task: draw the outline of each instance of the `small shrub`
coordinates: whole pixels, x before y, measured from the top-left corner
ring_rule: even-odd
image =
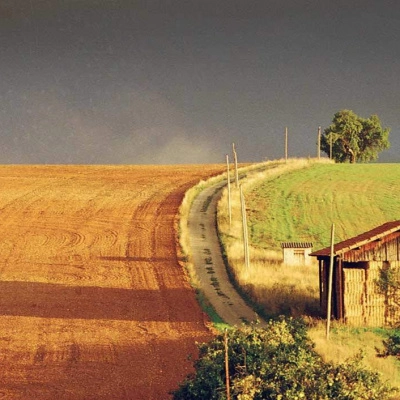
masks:
[[[396,329],[393,333],[389,334],[389,335],[388,339],[382,341],[384,348],[383,350],[377,349],[376,348],[378,357],[382,357],[395,356],[399,358],[400,360],[400,329]]]

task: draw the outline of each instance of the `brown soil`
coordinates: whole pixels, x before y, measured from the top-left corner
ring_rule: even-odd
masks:
[[[195,296],[180,265],[176,250],[175,216],[185,190],[200,180],[223,171],[224,165],[196,166],[0,166],[0,219],[2,227],[0,234],[0,399],[153,399],[168,399],[168,394],[193,368],[188,356],[197,352],[195,342],[208,340],[211,336],[206,320],[196,301]]]

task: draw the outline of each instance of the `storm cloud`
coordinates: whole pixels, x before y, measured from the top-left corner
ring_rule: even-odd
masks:
[[[243,0],[221,1],[35,0],[2,0],[0,8],[0,163],[40,163],[163,164],[223,162],[232,142],[236,143],[241,161],[257,161],[283,157],[283,128],[289,126],[289,153],[293,156],[316,155],[316,135],[319,124],[327,127],[336,111],[346,107],[365,117],[377,113],[384,125],[392,128],[391,138],[392,148],[381,155],[381,161],[399,161],[400,140],[398,133],[400,127],[399,106],[400,82],[397,75],[400,69],[399,26],[400,6],[394,1],[247,1]]]

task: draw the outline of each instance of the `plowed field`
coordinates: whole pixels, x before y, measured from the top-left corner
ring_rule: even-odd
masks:
[[[223,165],[190,166],[0,166],[0,398],[32,400],[51,399],[165,399],[191,369],[192,362],[187,359],[188,354],[196,354],[195,342],[208,340],[211,335],[177,256],[176,245],[175,216],[185,190],[198,181],[223,170]]]

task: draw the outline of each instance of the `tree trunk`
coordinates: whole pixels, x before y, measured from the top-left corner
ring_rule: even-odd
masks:
[[[343,149],[346,154],[349,158],[350,163],[355,163],[356,161],[356,156],[354,150],[350,148],[350,146],[346,143],[344,141],[343,145]]]
[[[348,152],[350,155],[350,163],[355,163],[356,161],[356,157],[354,151],[350,148],[348,148]]]

